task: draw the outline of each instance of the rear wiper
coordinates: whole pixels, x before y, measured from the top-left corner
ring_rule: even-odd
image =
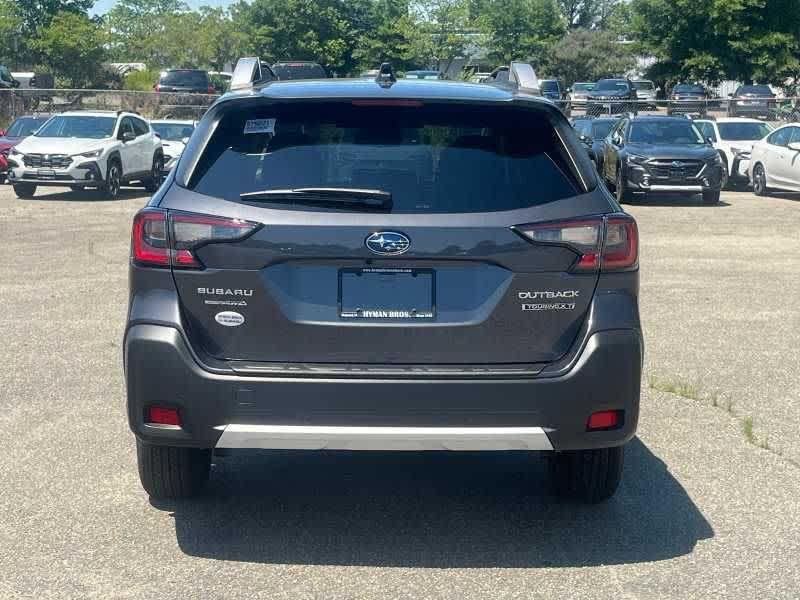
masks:
[[[393,206],[391,193],[381,190],[373,189],[343,188],[305,187],[290,189],[273,189],[240,194],[240,199],[247,201],[261,201],[281,203],[301,204],[335,208],[367,209],[390,212]]]

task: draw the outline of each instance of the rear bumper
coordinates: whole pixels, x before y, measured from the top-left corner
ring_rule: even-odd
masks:
[[[374,377],[241,376],[228,372],[213,372],[199,361],[178,329],[161,325],[139,324],[128,328],[124,346],[129,424],[136,437],[151,444],[207,447],[404,450],[446,449],[451,450],[564,450],[620,446],[634,435],[638,419],[643,345],[639,329],[621,329],[596,332],[587,338],[569,369],[552,376],[506,379]],[[588,415],[601,410],[623,410],[622,426],[612,430],[586,432]],[[158,427],[146,423],[147,408],[152,405],[176,408],[181,416],[181,427]]]

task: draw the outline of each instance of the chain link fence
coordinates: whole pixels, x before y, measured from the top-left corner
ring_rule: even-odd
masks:
[[[29,89],[1,89],[0,94],[0,129],[5,129],[16,117],[36,113],[58,113],[73,110],[122,110],[135,112],[149,119],[199,119],[218,97],[217,95],[106,90]]]
[[[2,89],[0,93],[0,129],[4,129],[16,118],[22,115],[34,113],[57,113],[69,110],[123,110],[136,112],[148,119],[199,119],[218,96],[202,94],[143,92],[136,91],[41,89]],[[564,100],[557,103],[568,117],[625,115],[629,113],[679,115],[710,118],[735,117],[752,117],[775,123],[800,121],[800,98],[782,98],[778,99],[716,99],[693,101],[642,100],[571,101]]]

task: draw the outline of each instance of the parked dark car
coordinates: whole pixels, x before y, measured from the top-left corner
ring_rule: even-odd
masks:
[[[604,140],[618,121],[619,117],[599,117],[597,118],[588,118],[576,119],[573,123],[573,127],[578,135],[581,142],[587,147],[587,151],[590,157],[594,161],[599,173],[602,169],[603,147]]]
[[[214,94],[218,92],[211,82],[207,71],[196,69],[170,69],[163,72],[160,77],[159,82],[154,86],[154,90],[158,92],[173,92],[203,94]]]
[[[728,116],[733,117],[746,117],[769,118],[775,113],[777,106],[776,96],[768,85],[743,85],[738,87],[734,93],[730,96],[728,106]]]
[[[415,70],[413,71],[407,71],[404,75],[404,79],[417,79],[438,80],[446,78],[443,72],[432,70]]]
[[[613,79],[603,79],[597,82],[587,95],[586,106],[586,114],[593,116],[634,113],[638,114],[638,98],[636,90],[631,80],[620,78]]]
[[[213,450],[248,449],[382,451],[543,451],[550,459],[557,491],[570,498],[594,503],[611,497],[621,480],[624,448],[637,429],[643,348],[638,308],[638,235],[636,223],[606,190],[563,114],[550,102],[526,92],[526,70],[515,66],[518,88],[445,81],[398,80],[386,64],[374,79],[334,79],[244,87],[221,98],[204,114],[179,163],[157,193],[134,218],[129,272],[130,300],[123,345],[129,424],[136,437],[140,481],[152,497],[182,497],[196,493],[209,476]]]
[[[294,80],[321,79],[328,78],[327,74],[322,66],[314,62],[298,61],[289,61],[285,62],[279,62],[272,65],[272,69],[279,80]]]
[[[26,137],[30,135],[34,132],[50,118],[50,114],[37,114],[19,117],[11,123],[7,130],[0,130],[0,183],[4,182],[8,168],[8,157],[10,149],[16,145]]]
[[[674,86],[671,91],[667,108],[667,114],[698,115],[701,117],[706,117],[709,97],[707,91],[701,84],[681,83]]]
[[[566,98],[566,96],[558,80],[554,79],[544,79],[540,81],[540,88],[542,96],[554,102],[565,114],[568,118],[570,116],[571,108],[570,102]]]
[[[604,141],[602,175],[607,184],[615,191],[618,202],[629,202],[656,194],[702,195],[704,204],[718,204],[724,177],[724,167],[720,155],[703,136],[691,120],[681,117],[647,116],[621,119]]]

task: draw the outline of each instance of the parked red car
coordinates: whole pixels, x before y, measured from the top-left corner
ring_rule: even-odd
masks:
[[[8,164],[8,156],[10,148],[17,144],[35,131],[49,119],[51,115],[47,114],[36,114],[38,115],[21,116],[14,121],[6,131],[0,130],[0,184],[5,181]]]

